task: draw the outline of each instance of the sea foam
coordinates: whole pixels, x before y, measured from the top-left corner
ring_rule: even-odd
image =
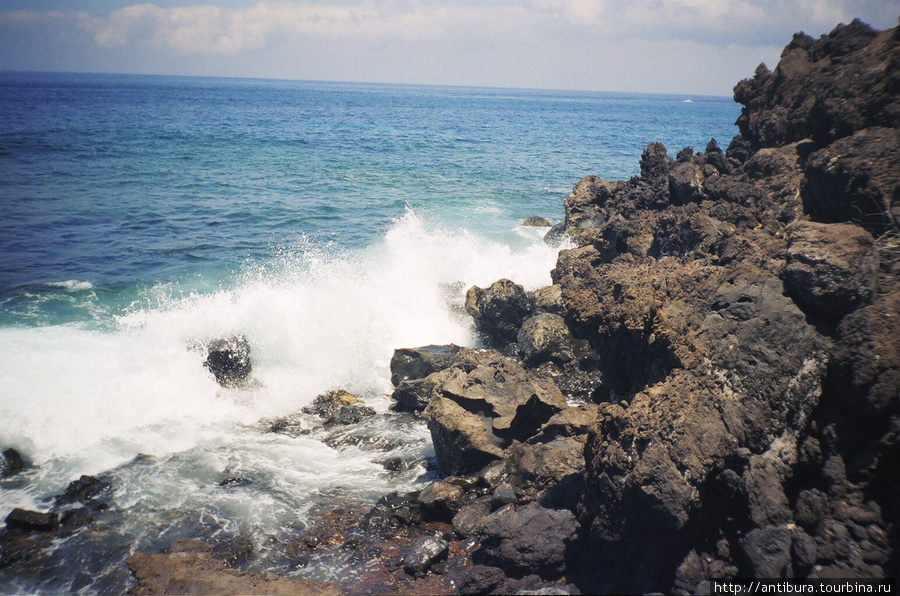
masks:
[[[0,406],[0,436],[4,445],[17,448],[39,468],[39,482],[24,496],[7,495],[0,504],[3,511],[59,489],[79,474],[95,474],[129,462],[139,453],[162,459],[203,446],[248,442],[246,431],[263,418],[294,413],[324,390],[344,387],[384,410],[389,402],[380,396],[391,391],[389,364],[394,349],[433,343],[477,344],[470,319],[460,311],[465,288],[507,277],[531,290],[549,283],[557,252],[538,238],[512,234],[513,243],[482,238],[461,230],[447,230],[408,209],[375,245],[360,251],[347,251],[301,239],[292,246],[278,248],[270,263],[246,266],[226,290],[185,295],[155,291],[153,306],[139,303],[117,317],[113,332],[68,325],[0,330],[5,356],[0,361],[0,376],[7,380]],[[203,365],[205,341],[241,333],[250,341],[255,383],[248,389],[222,389]],[[349,462],[321,456],[316,474],[341,476]],[[255,449],[258,458],[272,447]]]

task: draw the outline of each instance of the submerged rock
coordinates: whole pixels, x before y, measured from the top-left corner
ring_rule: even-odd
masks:
[[[277,577],[267,574],[245,573],[227,567],[225,563],[216,558],[213,547],[197,540],[178,540],[173,544],[170,552],[166,554],[133,554],[126,562],[138,583],[131,592],[137,595],[178,594],[302,594],[312,596],[337,596],[342,592],[331,582],[320,582],[294,577]]]
[[[542,424],[553,415],[567,406],[558,388],[550,381],[529,375],[521,366],[495,351],[480,351],[463,349],[434,390],[435,396],[425,413],[432,436],[439,467],[442,474],[467,473],[477,471],[495,459],[502,457],[502,449],[514,440],[524,440],[536,433]]]

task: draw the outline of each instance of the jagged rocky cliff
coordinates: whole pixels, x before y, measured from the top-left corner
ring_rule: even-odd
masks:
[[[737,123],[740,131],[724,152],[714,139],[699,153],[685,147],[672,159],[662,144],[650,144],[640,159],[641,176],[613,183],[591,175],[580,180],[565,203],[565,221],[548,236],[568,236],[578,247],[560,251],[551,286],[530,296],[507,280],[468,292],[466,305],[491,352],[460,351],[454,359],[398,383],[398,402],[425,409],[442,473],[469,474],[496,495],[481,466],[495,462],[519,498],[474,512],[480,497],[474,491],[459,495],[454,529],[481,542],[472,558],[518,578],[528,570],[590,592],[703,591],[712,579],[734,577],[881,577],[898,575],[900,490],[900,31],[878,32],[855,20],[816,40],[799,33],[785,49],[774,72],[761,65],[753,77],[735,86],[735,99],[745,106]],[[513,544],[540,530],[544,543],[562,545],[553,565],[519,563],[530,547]],[[525,530],[517,517],[531,510],[572,511],[575,516]],[[477,578],[462,585],[503,592],[504,584],[477,565]],[[565,408],[544,383],[547,379],[587,405]],[[509,391],[512,365],[519,386]],[[445,483],[464,485],[457,475]]]

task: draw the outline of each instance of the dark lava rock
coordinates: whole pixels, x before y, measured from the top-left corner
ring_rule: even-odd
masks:
[[[247,381],[252,371],[252,366],[250,358],[250,344],[244,336],[240,335],[212,341],[207,347],[208,353],[204,366],[215,376],[218,383],[226,388],[240,385]]]
[[[490,564],[494,564],[512,574],[538,573],[543,576],[548,577],[560,574],[565,570],[567,548],[575,541],[578,528],[574,515],[569,510],[553,510],[540,508],[516,510],[511,504],[487,516],[482,529],[482,544],[480,555]]]
[[[96,508],[102,508],[106,506],[105,500],[110,496],[112,486],[110,480],[105,477],[96,477],[83,474],[79,479],[71,482],[63,492],[54,500],[54,507],[59,507],[79,503]]]
[[[472,596],[476,595],[494,593],[494,590],[503,584],[507,579],[505,574],[502,569],[493,566],[475,565],[461,576],[459,583],[459,594]]]
[[[838,25],[831,33],[815,40],[801,33],[795,35],[793,40],[783,51],[778,66],[771,72],[763,65],[757,68],[754,78],[741,81],[734,89],[734,99],[745,106],[737,122],[742,137],[750,141],[754,149],[784,145],[810,137],[822,146],[861,129],[877,126],[896,128],[900,125],[900,100],[896,91],[900,86],[900,70],[896,66],[897,48],[900,42],[894,31],[878,32],[856,19],[847,25]]]
[[[49,532],[55,531],[59,526],[59,515],[55,512],[38,512],[19,508],[15,508],[9,513],[5,519],[6,527],[26,531]]]
[[[861,225],[873,233],[896,232],[900,226],[900,183],[896,174],[900,169],[900,135],[895,128],[874,127],[865,129],[834,142],[809,156],[805,169],[806,177],[802,193],[804,207],[814,220],[824,222],[851,222]]]
[[[408,547],[402,551],[401,555],[404,562],[404,570],[411,575],[421,574],[428,570],[433,564],[447,557],[449,549],[449,542],[438,536],[425,536],[417,539]]]
[[[768,579],[786,577],[786,570],[791,560],[791,534],[789,530],[781,528],[771,528],[763,529],[757,528],[748,533],[741,543],[744,552],[750,562],[753,577]]]
[[[531,293],[531,298],[533,309],[536,314],[546,313],[560,315],[564,314],[564,306],[562,300],[562,294],[560,285],[552,285],[539,288]]]
[[[7,478],[15,475],[21,472],[24,468],[24,462],[20,454],[14,448],[8,448],[0,452],[0,478]]]
[[[467,291],[465,309],[473,317],[477,330],[483,334],[485,341],[489,346],[498,348],[515,341],[519,328],[530,313],[530,304],[523,287],[509,280],[503,279],[493,283],[489,288],[484,289],[474,286]]]

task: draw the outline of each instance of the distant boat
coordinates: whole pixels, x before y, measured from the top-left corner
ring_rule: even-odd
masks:
[[[690,98],[682,100],[682,103],[693,103],[693,102]]]

